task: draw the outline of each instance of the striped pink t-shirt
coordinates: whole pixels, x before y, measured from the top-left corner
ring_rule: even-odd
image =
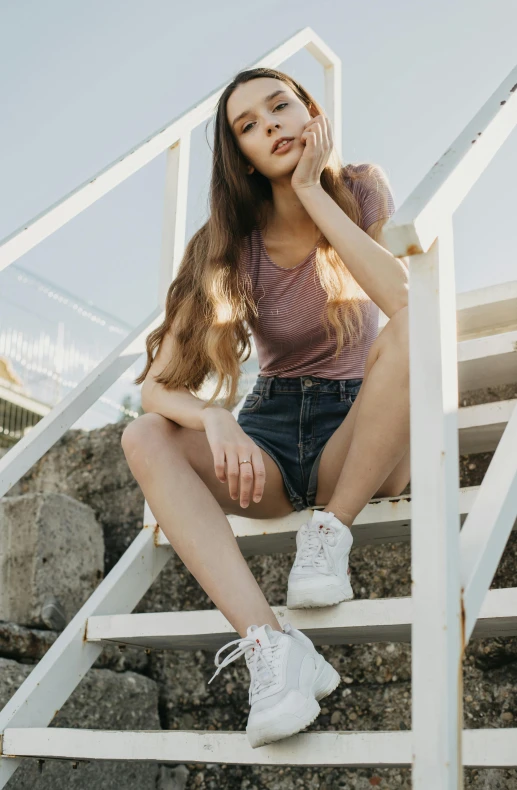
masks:
[[[243,261],[246,272],[250,275],[253,298],[258,307],[258,328],[253,333],[261,375],[293,377],[308,375],[334,379],[362,378],[368,352],[378,333],[379,307],[370,299],[362,303],[364,319],[362,337],[352,348],[345,342],[338,358],[333,357],[337,347],[333,327],[328,341],[321,317],[328,297],[319,280],[315,268],[316,247],[303,261],[291,268],[280,267],[268,256],[259,227],[255,227],[245,239]],[[376,220],[391,216],[395,210],[394,199],[388,185],[380,173],[372,183],[344,178],[362,206],[362,229],[366,230]],[[347,165],[356,171],[365,170],[367,165]],[[383,199],[382,190],[387,209],[382,213]]]

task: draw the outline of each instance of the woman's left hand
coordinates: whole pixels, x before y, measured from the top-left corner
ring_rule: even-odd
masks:
[[[333,147],[332,131],[330,122],[326,116],[320,114],[310,119],[305,125],[301,137],[301,141],[306,144],[304,150],[291,179],[291,185],[295,190],[320,184],[320,176],[327,163]]]

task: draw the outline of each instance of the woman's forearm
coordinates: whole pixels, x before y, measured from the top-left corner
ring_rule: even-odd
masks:
[[[351,220],[323,188],[319,183],[312,186],[294,190],[315,223],[343,261],[354,278],[367,294],[389,318],[408,303],[408,271],[403,262],[379,244]]]
[[[147,413],[152,412],[158,413],[164,416],[180,425],[200,431],[205,431],[204,420],[207,412],[216,409],[223,412],[223,407],[215,405],[205,408],[206,401],[200,399],[191,393],[184,387],[174,390],[166,390],[163,385],[153,381],[149,376],[143,383],[141,393],[142,410]]]

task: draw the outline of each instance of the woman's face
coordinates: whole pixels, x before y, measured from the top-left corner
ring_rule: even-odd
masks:
[[[232,93],[227,102],[227,117],[229,125],[244,156],[262,175],[274,180],[293,172],[296,167],[305,147],[300,138],[306,124],[311,117],[307,108],[287,84],[277,79],[264,77],[251,80],[238,86]],[[273,144],[282,137],[294,138],[283,153],[280,147],[278,154],[272,151]]]

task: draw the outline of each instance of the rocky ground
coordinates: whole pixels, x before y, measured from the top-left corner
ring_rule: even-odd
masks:
[[[127,650],[105,649],[50,726],[129,729],[181,729],[240,730],[245,728],[248,710],[248,673],[243,661],[232,663],[210,686],[206,685],[214,670],[211,651],[182,652]],[[369,790],[373,787],[410,790],[410,769],[343,769],[217,765],[142,766],[135,763],[81,763],[74,769],[69,761],[47,760],[41,768],[36,760],[26,760],[7,785],[8,790],[72,787],[177,790],[235,788],[287,790],[300,787],[318,790]],[[127,465],[119,442],[125,423],[121,422],[93,431],[69,431],[8,493],[8,497],[37,493],[66,495],[90,507],[101,529],[104,543],[104,574],[109,571],[142,527],[143,496]],[[411,729],[411,645],[404,642],[324,647],[320,649],[342,676],[342,684],[326,701],[310,731]],[[472,640],[467,647],[464,662],[464,708],[466,728],[515,727],[517,714],[517,637]],[[350,563],[356,598],[381,598],[410,595],[410,543],[396,543],[352,548]],[[59,634],[59,630],[15,622],[0,622],[0,707],[2,707]],[[213,608],[213,604],[175,554],[134,610],[140,612]],[[294,554],[251,557],[248,563],[272,605],[285,605],[287,577]],[[474,790],[517,790],[517,770],[465,769],[465,786]],[[460,457],[460,486],[480,485],[492,456],[492,452]],[[511,535],[491,588],[516,586],[517,536]],[[517,386],[462,394],[461,406],[517,397]]]

